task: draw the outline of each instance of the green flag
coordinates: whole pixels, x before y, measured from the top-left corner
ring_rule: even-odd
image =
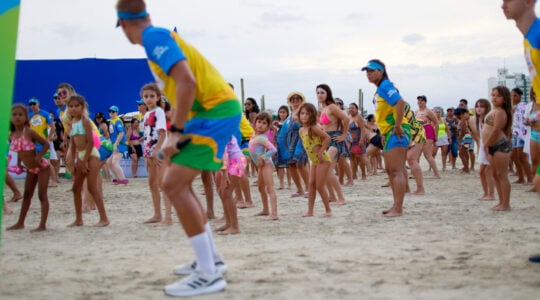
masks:
[[[11,108],[14,88],[15,71],[16,59],[15,61],[20,2],[20,0],[2,0],[0,3],[0,35],[2,38],[2,45],[0,48],[0,81],[0,105],[3,109],[0,110],[0,153],[3,153],[0,163],[0,190],[2,197],[0,197],[0,203],[2,206],[2,210],[0,210],[0,238],[1,240],[3,205],[3,190],[5,178],[7,155],[8,126],[10,118],[11,109],[5,108]]]

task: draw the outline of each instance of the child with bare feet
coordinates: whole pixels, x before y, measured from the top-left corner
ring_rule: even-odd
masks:
[[[508,177],[508,169],[512,147],[511,139],[512,117],[512,105],[510,91],[505,86],[498,86],[493,88],[491,94],[492,98],[493,110],[486,115],[485,119],[485,123],[482,130],[482,139],[487,149],[489,162],[492,167],[495,181],[495,185],[499,198],[499,203],[491,209],[498,211],[507,211],[511,210],[510,203],[511,186]]]
[[[10,188],[13,194],[13,195],[9,201],[10,202],[16,202],[22,199],[23,197],[22,193],[21,193],[16,184],[13,178],[8,172],[6,172],[5,177],[5,181],[6,185]],[[11,161],[11,155],[9,155],[8,162]],[[18,167],[16,166],[12,166],[13,168],[18,169]],[[8,167],[8,171],[10,168],[12,167]]]
[[[7,230],[11,230],[24,229],[24,222],[29,209],[36,185],[38,185],[38,194],[41,205],[41,218],[39,226],[30,232],[46,231],[46,225],[49,209],[49,203],[47,194],[50,169],[48,161],[43,158],[49,147],[49,143],[35,131],[29,128],[29,122],[28,111],[24,105],[20,104],[16,104],[12,106],[11,119],[11,139],[10,150],[18,153],[17,169],[16,173],[22,172],[26,168],[27,174],[25,181],[25,188],[19,217],[17,223],[7,228]],[[42,147],[39,153],[36,152],[36,143],[40,143]]]
[[[491,105],[487,99],[479,99],[475,104],[475,114],[471,128],[473,132],[479,137],[480,135],[478,153],[478,159],[480,167],[479,172],[480,179],[483,191],[483,195],[478,200],[495,200],[494,193],[494,185],[493,172],[488,159],[488,156],[481,133],[483,129],[485,117],[491,110]]]
[[[245,176],[241,177],[238,185],[235,190],[235,200],[237,208],[241,209],[250,208],[254,207],[253,201],[251,196],[250,183],[248,178],[249,174],[248,163],[246,166],[246,171]],[[246,159],[246,161],[250,162],[249,142],[251,138],[254,134],[254,130],[244,114],[242,114],[240,122],[240,126],[241,142],[239,142],[240,148]]]
[[[160,186],[165,167],[161,160],[157,158],[157,153],[164,142],[166,130],[166,118],[164,110],[161,107],[161,92],[156,83],[150,83],[143,86],[141,90],[141,97],[148,109],[143,118],[144,130],[143,155],[146,161],[146,165],[148,173],[148,182],[151,193],[154,212],[153,216],[143,223],[156,223],[161,222],[161,224],[168,225],[172,224],[171,211],[171,203],[165,195],[165,218],[162,219],[161,210],[161,203]]]
[[[458,129],[459,155],[462,161],[463,166],[462,171],[464,173],[470,173],[470,168],[473,168],[469,164],[470,159],[469,154],[469,148],[472,148],[473,138],[469,125],[469,118],[470,116],[468,110],[461,108],[457,108],[454,113],[459,122],[458,123]]]
[[[257,166],[258,182],[258,187],[261,197],[263,208],[256,216],[268,216],[268,220],[278,220],[277,198],[273,183],[273,171],[274,167],[272,157],[277,151],[275,147],[268,139],[265,133],[270,128],[272,120],[271,116],[265,112],[261,112],[256,116],[255,123],[255,135],[250,139],[249,148],[251,157]],[[271,212],[269,212],[268,201],[270,197]]]
[[[303,217],[309,217],[313,216],[315,198],[318,191],[325,207],[325,217],[330,217],[332,214],[329,202],[329,198],[326,190],[325,181],[330,171],[331,161],[329,154],[326,150],[330,144],[331,138],[317,123],[317,108],[312,104],[306,103],[300,108],[299,115],[299,119],[303,127],[300,129],[299,133],[302,143],[311,163],[311,167],[309,179],[309,185],[308,189],[309,193],[308,204],[308,208],[307,212],[303,214]]]
[[[237,215],[237,208],[233,196],[233,191],[239,183],[239,179],[245,175],[247,161],[244,155],[238,145],[237,139],[233,136],[226,146],[223,162],[223,167],[216,175],[216,182],[218,186],[218,193],[222,201],[224,213],[225,224],[217,229],[218,234],[236,234],[240,232]]]
[[[99,192],[97,184],[100,168],[100,154],[94,142],[94,133],[90,119],[88,118],[87,103],[83,96],[78,95],[76,96],[71,96],[68,102],[68,112],[72,119],[72,125],[70,133],[70,144],[69,151],[71,151],[70,157],[74,159],[72,163],[75,167],[75,175],[72,189],[74,197],[74,202],[76,218],[74,222],[67,227],[83,226],[82,209],[82,194],[84,181],[87,180],[87,187],[90,194],[93,198],[101,219],[93,226],[98,227],[103,227],[109,225],[109,221],[106,213],[103,199],[103,195]]]
[[[3,214],[5,215],[9,215],[13,213],[13,212],[7,205],[5,201],[3,201]]]

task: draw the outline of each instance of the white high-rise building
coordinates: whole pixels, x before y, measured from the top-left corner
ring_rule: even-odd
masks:
[[[516,87],[518,87],[523,90],[523,95],[522,99],[528,102],[530,99],[530,95],[531,81],[529,76],[525,74],[521,73],[516,73],[510,74],[507,68],[501,68],[497,70],[497,77],[490,77],[488,80],[488,99],[490,99],[491,91],[494,87],[501,85],[506,87],[511,90]]]

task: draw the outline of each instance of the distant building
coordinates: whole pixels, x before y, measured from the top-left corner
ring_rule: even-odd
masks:
[[[497,70],[497,77],[490,77],[488,80],[488,99],[490,99],[491,91],[494,87],[501,85],[506,87],[511,90],[516,87],[518,87],[523,90],[524,94],[522,100],[527,101],[527,103],[530,99],[530,95],[529,91],[531,87],[531,81],[529,76],[525,74],[521,73],[516,73],[510,74],[507,68],[501,68]]]

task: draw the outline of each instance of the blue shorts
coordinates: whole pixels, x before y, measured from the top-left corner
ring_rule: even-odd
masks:
[[[525,144],[525,141],[522,139],[516,136],[512,136],[512,148],[523,148]]]
[[[389,133],[388,135],[387,133],[384,143],[384,152],[387,152],[397,147],[401,147],[407,149],[409,145],[409,137],[406,135],[399,136],[395,134],[391,133]]]

